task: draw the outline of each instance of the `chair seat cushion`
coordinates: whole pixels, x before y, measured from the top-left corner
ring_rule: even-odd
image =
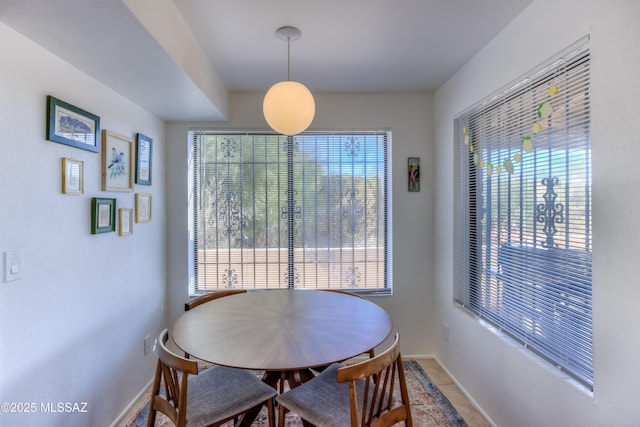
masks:
[[[214,366],[205,370],[198,375],[189,377],[187,405],[187,425],[191,427],[199,427],[232,417],[249,409],[273,397],[277,394],[275,389],[262,382],[254,373],[244,370],[218,366]]]
[[[332,364],[312,380],[277,397],[276,400],[305,420],[317,426],[336,427],[350,426],[349,383],[336,383],[336,371],[344,365],[338,364]],[[358,381],[356,385],[358,400],[362,401],[364,394],[364,381]]]

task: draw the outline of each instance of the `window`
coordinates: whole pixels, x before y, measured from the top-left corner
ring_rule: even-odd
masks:
[[[367,293],[391,293],[390,268],[391,263],[389,217],[390,211],[388,143],[388,132],[332,133],[306,133],[292,137],[267,133],[198,131],[191,134],[190,233],[193,248],[190,258],[190,294],[196,294],[223,288],[293,288],[344,289]]]
[[[455,224],[454,299],[460,306],[491,323],[590,388],[593,384],[592,353],[592,317],[591,154],[589,132],[589,71],[590,59],[587,41],[581,41],[499,93],[465,112],[455,119]]]

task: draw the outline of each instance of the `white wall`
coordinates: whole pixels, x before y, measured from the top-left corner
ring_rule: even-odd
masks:
[[[356,95],[316,94],[316,116],[311,128],[318,130],[355,130],[387,128],[392,130],[393,198],[393,271],[394,293],[392,297],[371,297],[373,301],[388,311],[392,318],[395,331],[400,332],[403,355],[425,356],[434,352],[434,299],[432,279],[433,260],[432,198],[435,184],[433,172],[433,121],[432,96],[428,94],[392,94]],[[169,318],[171,323],[182,313],[187,294],[187,193],[187,153],[186,136],[189,126],[195,127],[249,129],[268,129],[261,112],[263,94],[234,93],[230,97],[231,121],[225,124],[213,123],[170,123],[167,128],[167,155],[172,160],[168,166],[169,243]],[[412,194],[407,191],[407,158],[411,156],[421,156],[421,192]]]
[[[34,402],[40,413],[40,403],[87,402],[87,414],[0,414],[0,426],[106,426],[115,420],[152,376],[157,358],[156,353],[143,356],[143,337],[147,334],[156,335],[164,324],[166,237],[164,124],[155,117],[4,25],[0,24],[0,162],[0,255],[9,250],[23,249],[23,280],[5,283],[0,278],[0,402]],[[134,207],[134,193],[109,193],[101,191],[101,155],[45,140],[46,98],[48,93],[100,116],[102,127],[133,138],[138,131],[153,138],[153,186],[135,186],[135,192],[153,193],[153,223],[133,225],[133,236],[119,237],[117,233],[90,235],[91,197],[117,198],[117,207]],[[85,190],[83,195],[61,195],[61,156],[85,161]]]
[[[487,46],[470,61],[435,94],[436,150],[435,242],[437,249],[435,260],[437,324],[449,323],[450,339],[448,343],[438,337],[437,356],[497,426],[640,426],[640,412],[637,401],[637,385],[640,381],[640,336],[634,327],[638,324],[637,302],[640,297],[637,275],[640,247],[638,216],[640,212],[640,190],[638,172],[640,153],[636,146],[638,117],[640,110],[640,56],[637,45],[640,40],[640,3],[635,0],[600,1],[596,0],[536,0]],[[453,119],[455,115],[513,80],[585,35],[590,35],[592,59],[591,100],[591,130],[593,162],[593,299],[595,387],[593,398],[573,387],[547,364],[529,356],[527,352],[510,345],[452,305],[453,187]]]

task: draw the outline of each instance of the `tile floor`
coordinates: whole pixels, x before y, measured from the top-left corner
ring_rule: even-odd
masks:
[[[416,360],[425,371],[432,381],[448,399],[458,412],[462,416],[469,427],[489,427],[490,425],[467,398],[435,359],[420,359]]]
[[[489,427],[491,426],[471,403],[435,359],[421,359],[416,360],[425,371],[432,381],[442,392],[461,415],[469,427]],[[128,420],[134,415],[136,408],[132,408],[129,412],[116,427],[126,427],[126,420]],[[148,389],[141,398],[146,399],[150,393]]]

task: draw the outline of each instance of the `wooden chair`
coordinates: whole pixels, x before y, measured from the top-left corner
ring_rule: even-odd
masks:
[[[189,425],[206,426],[218,426],[230,420],[237,418],[254,408],[259,410],[263,405],[267,405],[269,426],[275,426],[274,398],[277,391],[261,381],[253,374],[247,371],[216,366],[210,367],[199,374],[197,362],[172,353],[166,346],[169,331],[165,329],[159,334],[159,358],[152,390],[149,412],[148,427],[154,426],[157,412],[163,413],[178,427]],[[166,395],[160,394],[161,382],[165,384]]]
[[[185,303],[185,311],[188,311],[200,305],[213,300],[224,297],[228,296],[247,292],[247,289],[226,289],[224,290],[216,291],[197,296],[193,298]]]
[[[313,379],[295,388],[276,397],[278,404],[278,426],[283,427],[285,414],[287,410],[298,414],[306,425],[345,427],[387,427],[403,421],[406,426],[412,427],[411,410],[399,345],[399,335],[396,333],[393,345],[382,353],[372,358],[353,365],[344,366],[339,364],[334,364]]]

